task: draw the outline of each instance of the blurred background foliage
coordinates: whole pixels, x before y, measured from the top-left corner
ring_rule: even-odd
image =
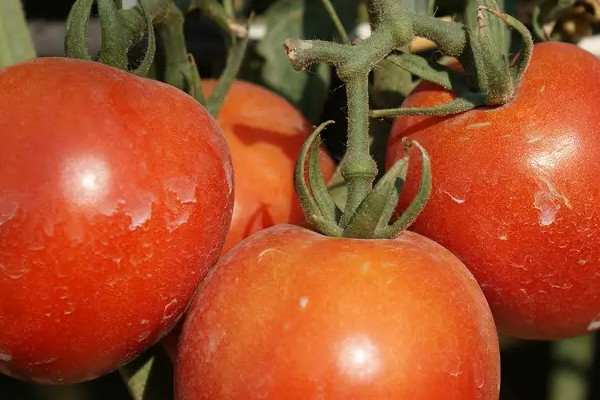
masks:
[[[345,143],[345,90],[329,66],[318,66],[302,73],[293,71],[284,53],[281,42],[288,37],[335,40],[337,34],[319,0],[234,0],[236,15],[243,21],[252,10],[255,14],[250,33],[252,38],[241,74],[242,79],[253,81],[272,89],[296,105],[312,123],[333,119],[338,123],[328,131],[324,142],[335,158],[340,159]],[[552,342],[519,340],[502,338],[502,375],[501,400],[600,400],[600,335],[596,334],[572,339]],[[499,0],[507,11],[528,25],[538,40],[558,40],[577,43],[597,32],[600,19],[600,0]],[[131,398],[117,372],[99,379],[78,385],[56,386],[26,384],[0,375],[0,400],[125,400]],[[23,0],[24,8],[39,56],[62,56],[64,21],[74,0]],[[226,62],[226,41],[218,27],[195,10],[186,16],[185,31],[188,49],[193,54],[202,77],[217,77]],[[377,105],[399,104],[415,83],[414,78],[405,72],[382,64],[373,78],[373,86],[394,85],[396,90],[392,94],[374,91],[372,98]],[[368,33],[368,6],[363,0],[332,0],[347,31],[356,39]],[[432,13],[438,17],[462,20],[467,0],[397,0],[422,13]],[[373,126],[373,151],[381,163],[389,122],[377,121]],[[409,48],[434,59],[439,56],[427,41],[417,41]],[[89,44],[92,50],[99,47],[99,27],[90,21]],[[160,76],[161,50],[160,45],[155,63]],[[190,0],[174,0],[182,9],[186,9]]]

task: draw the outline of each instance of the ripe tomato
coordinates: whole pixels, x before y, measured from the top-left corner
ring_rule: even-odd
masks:
[[[230,149],[235,173],[235,185],[236,191],[233,218],[223,251],[223,253],[251,234],[279,223],[303,224],[306,220],[295,195],[293,176],[295,162],[303,144],[313,129],[303,116],[295,107],[278,95],[257,85],[241,81],[235,81],[230,88],[218,118],[219,125],[223,131]],[[321,152],[321,167],[326,180],[331,176],[335,168],[333,161],[325,152]],[[208,80],[203,83],[206,93],[211,93],[216,84],[216,80]]]
[[[480,109],[449,117],[402,117],[395,122],[389,142],[388,166],[402,154],[402,137],[407,136],[423,145],[431,156],[434,179],[432,196],[412,229],[438,242],[458,256],[467,266],[481,285],[502,333],[523,338],[550,339],[582,334],[600,328],[600,183],[598,150],[600,146],[600,89],[596,83],[600,81],[600,61],[590,54],[572,45],[561,43],[543,43],[535,46],[532,60],[514,100],[504,106],[491,109]],[[453,94],[430,84],[423,84],[404,102],[408,107],[437,105],[450,100]],[[405,206],[418,185],[419,161],[409,168],[405,194],[400,203]]]
[[[279,225],[254,234],[222,258],[201,286],[184,322],[176,368],[176,400],[329,399],[412,399],[429,400],[450,399],[496,400],[499,394],[499,354],[496,330],[487,304],[475,280],[461,262],[446,249],[415,233],[405,232],[393,240],[368,240],[329,238],[297,226]]]
[[[74,382],[90,379],[114,369],[147,348],[174,326],[198,285],[219,254],[229,225],[233,202],[232,168],[226,143],[213,118],[190,97],[167,85],[137,77],[101,64],[77,60],[50,58],[30,61],[0,71],[0,267],[0,372],[35,382]]]
[[[226,252],[242,240],[253,233],[280,223],[304,224],[306,220],[296,197],[293,180],[295,162],[303,144],[313,130],[309,123],[296,108],[280,96],[260,86],[242,81],[233,81],[218,118],[218,122],[223,131],[229,146],[234,167],[235,197],[233,218],[222,253]],[[331,177],[335,169],[334,161],[322,150],[320,156],[320,164],[326,181]],[[176,360],[178,332],[171,332],[162,343],[172,359]],[[206,96],[210,94],[216,85],[216,80],[211,79],[202,81]]]

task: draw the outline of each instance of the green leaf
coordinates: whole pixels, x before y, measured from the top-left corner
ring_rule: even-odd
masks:
[[[1,68],[36,57],[33,43],[26,22],[20,0],[0,0],[0,68]]]
[[[163,349],[159,344],[119,369],[121,376],[134,400],[173,400],[173,366],[171,361]]]
[[[313,122],[317,122],[322,112],[325,101],[328,96],[331,82],[330,75],[330,67],[326,65],[316,65],[306,71],[298,72],[293,69],[282,47],[284,40],[288,38],[301,38],[331,40],[336,36],[336,30],[320,0],[283,0],[275,2],[264,15],[267,33],[257,46],[257,52],[263,57],[265,61],[260,74],[261,83],[285,97],[299,108],[307,118]],[[351,30],[355,22],[358,5],[358,0],[334,0],[333,4],[346,30]]]

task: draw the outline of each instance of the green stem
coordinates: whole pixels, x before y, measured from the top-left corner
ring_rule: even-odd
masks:
[[[246,28],[243,24],[239,24],[226,9],[225,7],[216,0],[192,0],[189,7],[186,11],[188,12],[195,9],[201,10],[206,15],[219,26],[223,30],[241,38],[246,36],[247,32]]]
[[[234,10],[233,1],[231,0],[223,0],[223,7],[226,13],[230,18],[234,18],[235,13]]]
[[[36,57],[35,50],[27,25],[20,0],[0,0],[0,68]]]
[[[323,5],[327,11],[342,40],[343,44],[349,44],[350,40],[348,35],[334,7],[330,0],[322,0]]]
[[[244,34],[244,37],[240,39],[236,38],[232,35],[231,39],[232,43],[229,51],[226,65],[207,103],[207,108],[213,117],[217,117],[221,109],[230,86],[237,77],[243,61],[249,38],[248,34]]]
[[[342,227],[346,226],[359,206],[366,197],[372,187],[373,180],[377,174],[377,167],[369,151],[369,116],[368,99],[368,72],[356,76],[346,82],[348,117],[348,142],[342,174],[348,185],[348,196],[344,213],[341,222]]]

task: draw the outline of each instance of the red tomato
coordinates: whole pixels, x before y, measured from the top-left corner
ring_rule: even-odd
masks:
[[[222,252],[224,253],[241,241],[253,233],[280,223],[304,224],[306,220],[296,197],[293,180],[295,162],[302,146],[314,129],[294,106],[278,95],[260,86],[242,81],[234,81],[228,93],[218,118],[218,122],[224,133],[230,148],[235,172],[235,196],[234,211],[231,226]],[[335,169],[334,161],[322,150],[320,164],[326,181],[331,177]],[[178,332],[174,332],[165,338],[163,344],[172,360],[176,360]],[[202,82],[206,96],[212,92],[217,80],[210,79]]]
[[[186,307],[199,282],[218,257],[230,222],[233,202],[232,168],[226,143],[214,119],[190,97],[173,88],[96,63],[77,60],[51,58],[34,60],[0,71],[0,301],[0,372],[34,382],[74,382],[90,379],[107,372],[140,353],[171,329]]]
[[[423,145],[431,156],[434,179],[431,198],[412,229],[438,242],[458,256],[467,266],[481,285],[502,333],[523,338],[550,339],[582,334],[600,329],[600,203],[600,120],[598,112],[600,108],[600,61],[592,55],[572,45],[561,43],[543,43],[535,46],[532,61],[514,100],[502,107],[475,110],[451,117],[402,117],[395,122],[389,142],[388,166],[402,154],[402,137],[407,136]],[[454,95],[430,84],[423,84],[404,102],[407,107],[433,106],[448,101]],[[404,207],[416,190],[420,165],[419,160],[409,170],[405,193],[399,205]]]
[[[415,233],[405,232],[393,240],[367,240],[330,238],[296,226],[280,225],[254,234],[222,258],[201,287],[184,322],[176,368],[176,400],[222,399],[235,400],[270,399],[277,400],[344,399],[497,400],[499,393],[499,354],[496,330],[487,304],[475,280],[461,262],[446,249]]]
[[[223,131],[230,148],[235,172],[235,185],[236,191],[233,218],[223,251],[225,252],[252,233],[280,223],[304,224],[306,220],[295,195],[293,176],[295,162],[302,146],[314,129],[296,108],[280,96],[257,85],[241,81],[235,81],[230,89],[218,118],[219,125]],[[335,167],[333,161],[325,152],[321,152],[321,166],[326,181],[333,174]],[[208,80],[202,83],[206,92],[211,93],[216,83],[216,80]]]

